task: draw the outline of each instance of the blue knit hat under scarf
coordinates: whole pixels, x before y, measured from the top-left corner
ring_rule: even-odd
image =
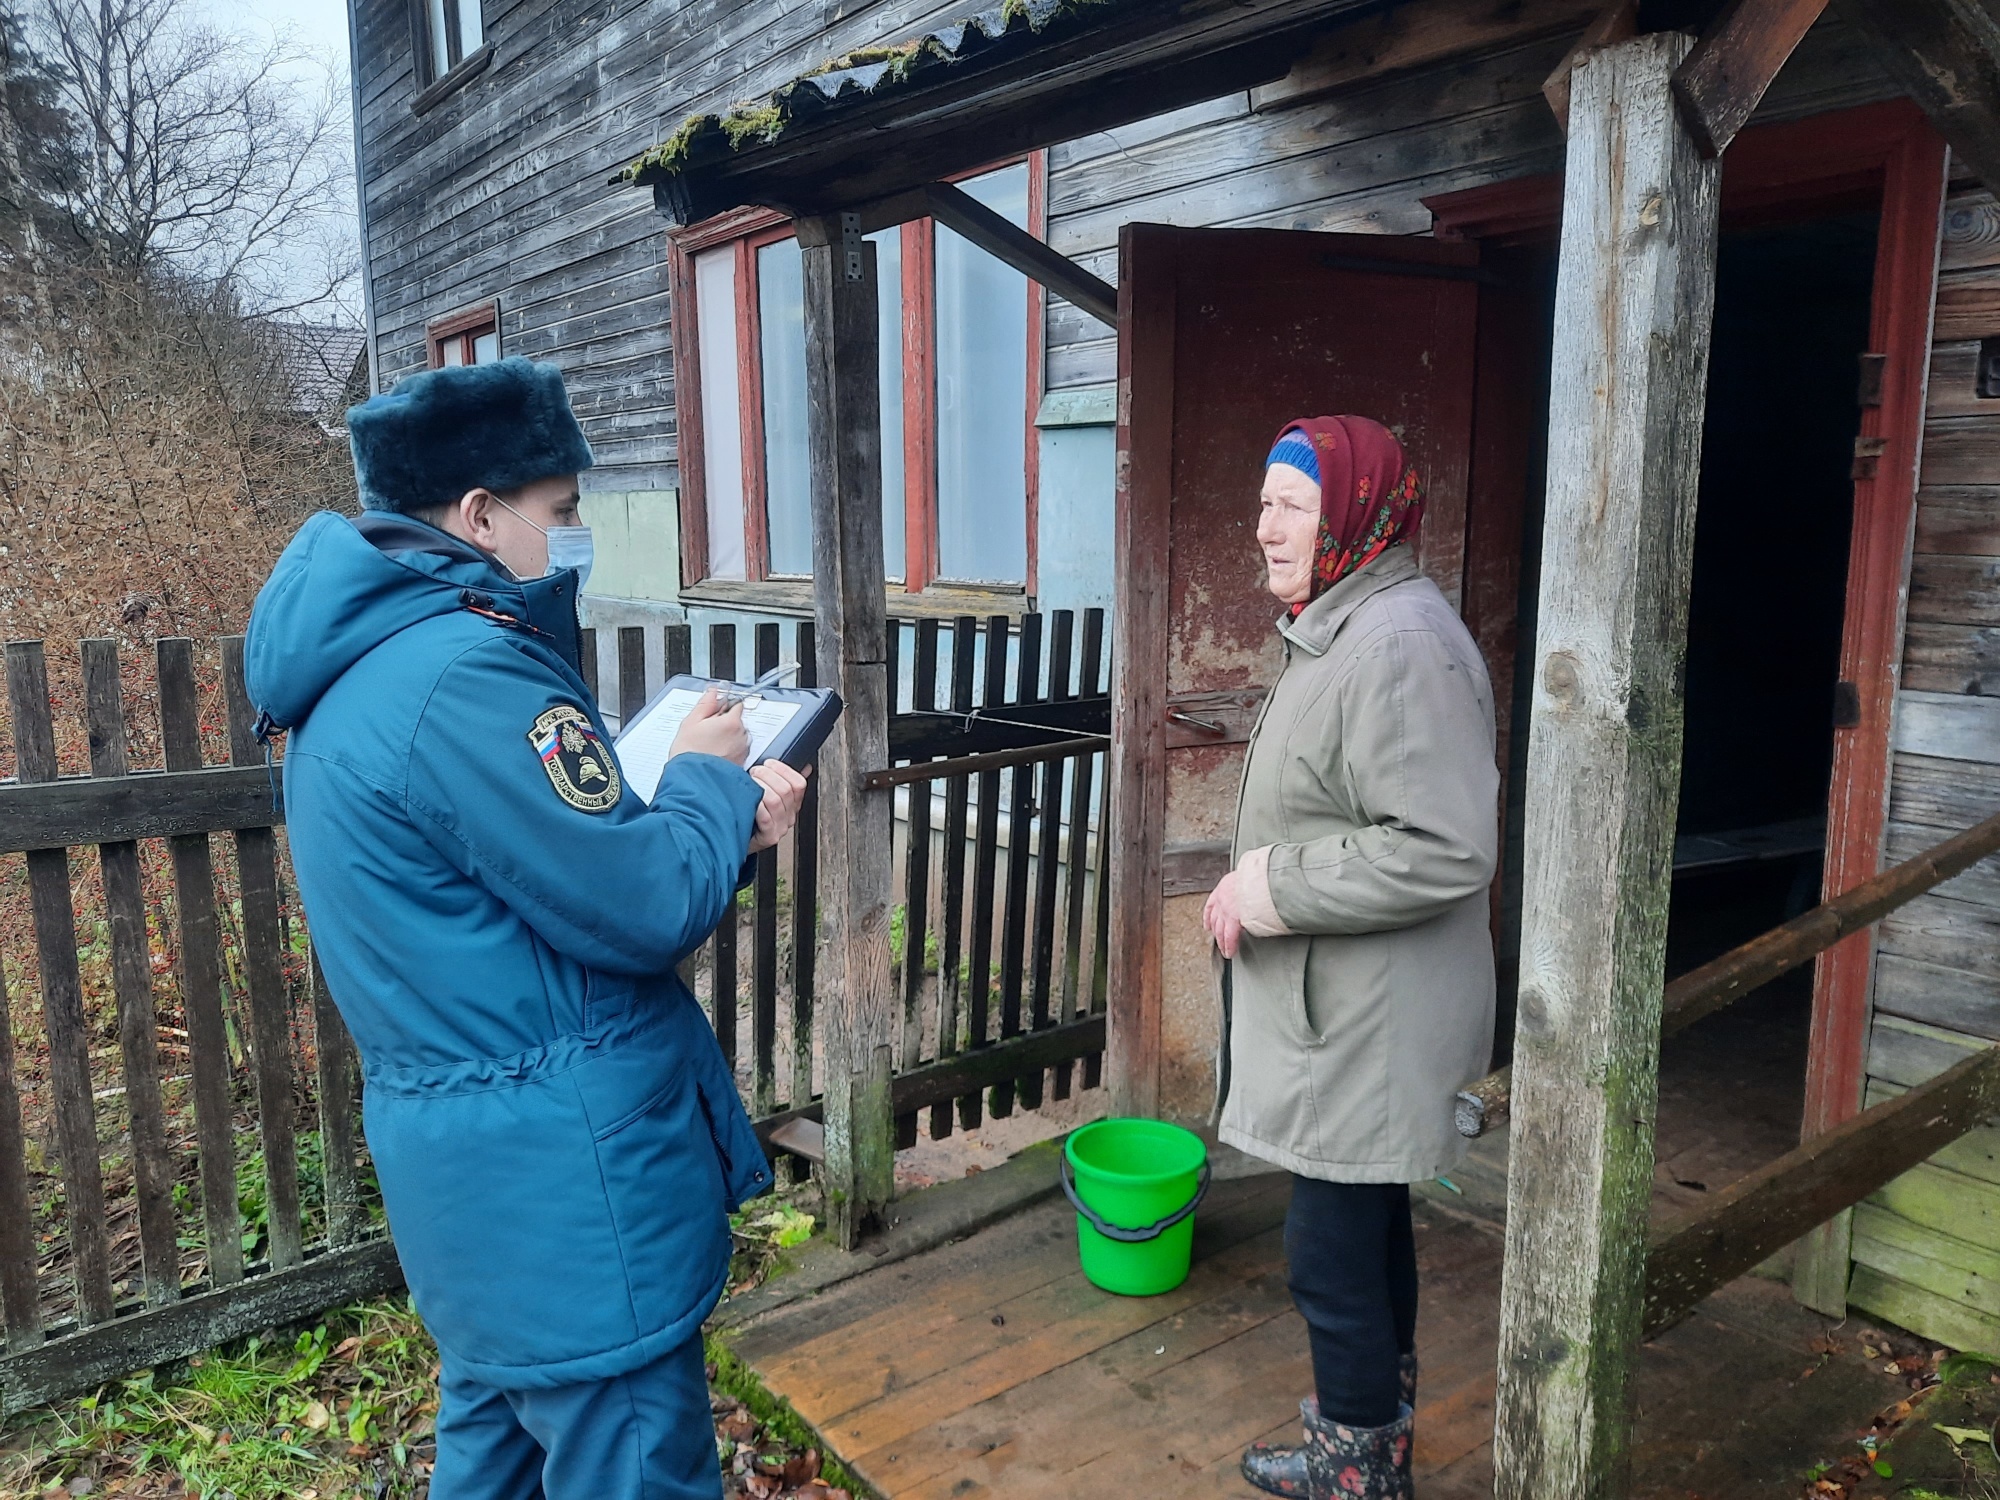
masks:
[[[1282,463],[1300,471],[1317,484],[1323,483],[1317,457],[1309,437],[1301,431],[1294,430],[1283,433],[1268,456],[1266,466]]]

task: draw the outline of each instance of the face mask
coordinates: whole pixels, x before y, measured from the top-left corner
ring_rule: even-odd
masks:
[[[587,584],[594,560],[594,542],[591,528],[587,526],[542,527],[495,495],[496,502],[545,536],[548,544],[548,559],[544,577],[565,569],[574,569],[578,574],[578,594],[582,594]]]

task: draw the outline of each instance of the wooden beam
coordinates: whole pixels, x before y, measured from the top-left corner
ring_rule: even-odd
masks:
[[[941,182],[930,184],[926,192],[930,217],[1044,286],[1104,324],[1117,326],[1117,294],[1114,288],[953,184]]]
[[[2000,1048],[1986,1048],[1913,1089],[1853,1117],[1723,1190],[1694,1218],[1656,1238],[1647,1261],[1643,1327],[1647,1337],[1674,1322],[1709,1293],[1881,1187],[2000,1112]]]
[[[1571,74],[1582,59],[1594,50],[1629,39],[1637,32],[1638,0],[1612,0],[1564,55],[1543,85],[1542,92],[1557,120],[1559,128],[1567,135],[1569,127]]]
[[[271,826],[283,820],[280,784],[271,770],[261,767],[213,767],[187,771],[139,772],[118,778],[62,777],[52,781],[0,783],[0,851],[6,853]]]
[[[1688,131],[1705,156],[1720,156],[1748,120],[1783,65],[1825,8],[1827,0],[1733,0],[1705,33],[1675,75],[1674,87]]]
[[[1496,1500],[1618,1497],[1628,1488],[1629,1383],[1637,1346],[1651,1177],[1666,921],[1681,749],[1681,685],[1719,216],[1720,164],[1703,160],[1678,119],[1670,79],[1692,44],[1678,33],[1655,33],[1585,54],[1573,74],[1555,321],[1563,330],[1552,368],[1547,497],[1525,830],[1522,955],[1495,1444]]]
[[[1665,988],[1662,1009],[1662,1037],[1670,1036],[1811,959],[2000,849],[2000,815],[1995,816],[1677,978]],[[1508,1118],[1511,1069],[1502,1069],[1478,1081],[1458,1095],[1457,1116],[1460,1131],[1473,1138],[1486,1133]]]
[[[892,1044],[895,1034],[889,938],[893,791],[866,788],[862,773],[887,762],[889,697],[881,496],[876,252],[851,212],[820,221],[802,246],[818,681],[839,691],[846,707],[818,759],[823,833],[831,856],[822,863],[833,1004],[821,1013],[824,1047],[827,1198],[831,1228],[845,1249],[878,1221],[893,1192]]]
[[[1283,79],[1250,89],[1251,109],[1260,112],[1289,107],[1389,73],[1424,67],[1472,53],[1588,25],[1603,10],[1602,0],[1432,0],[1424,5],[1398,5],[1370,11],[1323,34]]]
[[[1877,44],[1876,55],[1884,68],[1921,107],[1963,165],[1992,190],[2000,191],[2000,23],[1976,0],[1834,0],[1839,14]]]

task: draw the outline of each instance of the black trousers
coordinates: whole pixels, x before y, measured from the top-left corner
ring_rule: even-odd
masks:
[[[1344,1184],[1295,1175],[1285,1234],[1289,1289],[1308,1328],[1318,1402],[1323,1416],[1356,1427],[1378,1427],[1396,1421],[1400,1413],[1399,1356],[1413,1351],[1419,1285],[1407,1184]]]

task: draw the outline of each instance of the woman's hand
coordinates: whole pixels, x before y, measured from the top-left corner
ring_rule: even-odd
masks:
[[[767,760],[750,769],[749,775],[763,788],[764,794],[757,811],[755,828],[747,851],[753,855],[777,845],[794,824],[802,804],[810,771],[802,773],[779,761]]]
[[[669,752],[669,760],[683,753],[702,753],[718,756],[740,766],[748,760],[749,741],[740,702],[721,709],[717,689],[710,687],[688,713],[677,732]]]
[[[1236,955],[1243,930],[1242,912],[1237,874],[1232,869],[1211,893],[1205,905],[1203,915],[1204,925],[1225,958],[1233,959]]]

